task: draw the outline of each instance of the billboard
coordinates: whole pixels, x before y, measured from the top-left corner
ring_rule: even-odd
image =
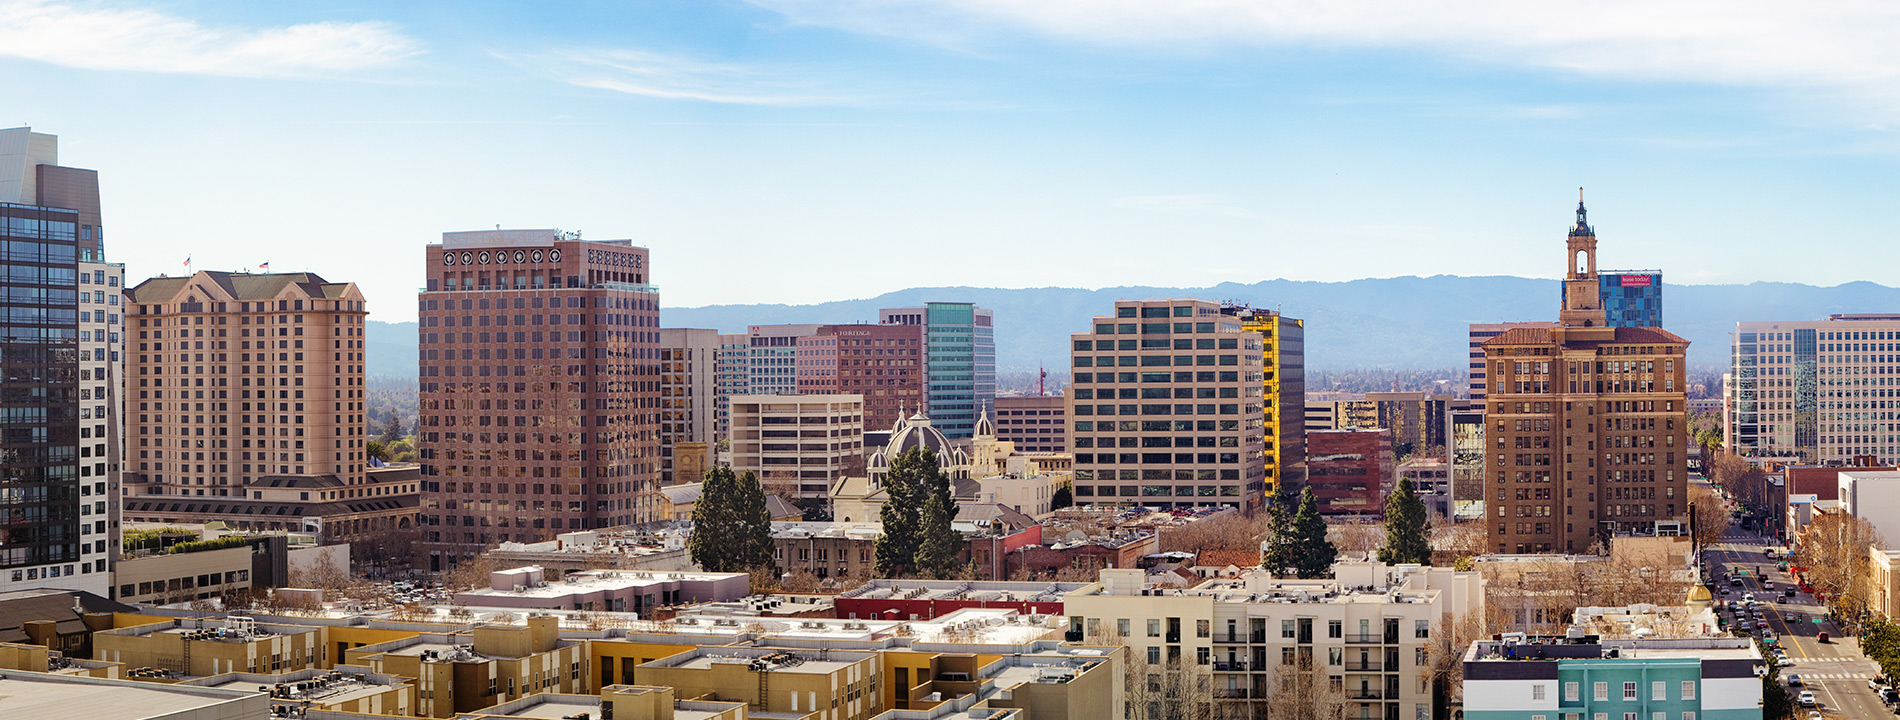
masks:
[[[1648,287],[1652,286],[1652,276],[1648,275],[1622,275],[1620,278],[1620,287]]]

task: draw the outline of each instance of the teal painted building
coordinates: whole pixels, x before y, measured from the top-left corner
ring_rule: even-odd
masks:
[[[1485,641],[1474,643],[1465,656],[1464,718],[1471,720],[1761,720],[1763,683],[1756,673],[1763,660],[1749,638],[1617,640],[1599,642],[1591,639],[1540,638],[1527,641]]]
[[[928,302],[923,307],[880,309],[879,324],[921,325],[924,344],[923,389],[924,409],[937,429],[952,440],[972,438],[977,420],[993,408],[996,392],[995,344],[992,311],[969,303],[947,302]]]

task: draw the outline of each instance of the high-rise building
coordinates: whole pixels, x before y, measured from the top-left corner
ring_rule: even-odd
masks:
[[[1468,354],[1470,408],[1476,408],[1481,406],[1487,394],[1487,365],[1483,346],[1485,342],[1515,328],[1548,328],[1555,327],[1556,323],[1540,321],[1536,322],[1521,322],[1478,324],[1469,324]]]
[[[1072,427],[1076,504],[1115,504],[1172,507],[1229,506],[1251,511],[1263,502],[1265,486],[1262,353],[1260,333],[1243,329],[1240,319],[1224,313],[1219,304],[1201,300],[1117,300],[1113,315],[1095,317],[1089,331],[1071,334],[1073,379],[1067,395]]]
[[[816,324],[751,325],[748,330],[748,354],[747,361],[748,383],[747,394],[764,395],[789,395],[798,393],[797,348],[800,339],[815,335],[821,326]]]
[[[1304,322],[1273,311],[1239,306],[1225,306],[1225,311],[1241,319],[1243,329],[1260,335],[1262,351],[1264,446],[1264,474],[1267,494],[1275,494],[1282,482],[1293,488],[1305,480],[1305,423],[1306,395],[1304,381]]]
[[[935,426],[950,439],[967,439],[973,437],[977,419],[993,407],[996,393],[995,347],[992,311],[969,303],[929,302],[920,307],[880,309],[879,324],[920,326],[923,340],[923,374],[925,407]]]
[[[670,481],[676,477],[675,452],[681,444],[702,456],[688,460],[689,467],[704,467],[709,464],[704,456],[716,440],[716,379],[719,332],[709,329],[663,328],[660,332],[660,408],[662,469],[665,478]]]
[[[1484,518],[1485,461],[1486,457],[1484,418],[1483,410],[1451,410],[1446,417],[1446,461],[1451,500],[1451,517],[1458,521]]]
[[[1391,431],[1381,428],[1321,430],[1308,434],[1307,487],[1313,491],[1318,512],[1328,515],[1362,515],[1378,517],[1383,515],[1384,499],[1393,482],[1395,469]]]
[[[922,407],[924,383],[922,325],[820,325],[816,335],[797,338],[798,393],[803,394],[857,394],[864,398],[866,430],[889,429],[908,413],[915,413]]]
[[[1581,552],[1606,535],[1631,532],[1680,533],[1687,507],[1687,433],[1685,355],[1688,341],[1659,328],[1607,326],[1596,268],[1596,239],[1581,202],[1567,240],[1566,290],[1558,328],[1514,328],[1484,343],[1489,385],[1484,404],[1486,430],[1496,462],[1488,464],[1485,497],[1491,529],[1487,534],[1500,552]]]
[[[364,335],[365,303],[354,283],[333,283],[311,273],[254,274],[200,271],[189,276],[150,278],[127,292],[128,327],[138,345],[128,353],[135,405],[128,425],[137,453],[126,479],[127,495],[242,497],[253,480],[282,476],[332,476],[346,486],[365,485]]]
[[[845,476],[861,476],[865,469],[863,446],[864,423],[862,398],[853,394],[824,395],[749,395],[732,397],[731,469],[736,473],[754,472],[768,493],[811,500],[826,500],[832,483]]]
[[[1606,321],[1613,327],[1663,327],[1662,304],[1662,275],[1660,271],[1606,271],[1599,274],[1599,293],[1606,315]]]
[[[749,363],[750,343],[748,335],[743,333],[723,333],[718,336],[718,343],[715,353],[715,410],[717,418],[715,431],[717,440],[728,438],[729,418],[729,404],[731,396],[749,394]]]
[[[123,393],[121,267],[104,262],[97,171],[59,166],[57,137],[22,127],[0,130],[0,240],[5,240],[0,269],[5,275],[5,313],[0,324],[0,478],[0,591],[33,588],[61,588],[111,595],[111,560],[119,552],[118,491],[123,446],[117,412]]]
[[[575,233],[541,229],[450,232],[426,248],[426,285],[420,296],[420,444],[424,491],[421,519],[430,570],[442,570],[500,541],[539,541],[562,531],[664,520],[671,509],[661,493],[659,294],[650,274],[649,251],[626,240],[584,241]]]
[[[1035,453],[1046,452],[1053,453],[1068,452],[1068,429],[1066,402],[1062,396],[1003,396],[996,399],[993,423],[997,440],[1011,442],[1017,451]]]
[[[1900,464],[1900,423],[1890,411],[1898,401],[1888,398],[1900,384],[1900,314],[1836,314],[1819,321],[1739,322],[1732,340],[1724,435],[1731,450],[1750,456],[1798,458],[1805,463],[1853,464],[1857,459],[1871,457],[1880,465]]]
[[[1390,430],[1395,449],[1402,456],[1444,447],[1445,441],[1445,417],[1453,403],[1453,397],[1419,392],[1372,392],[1368,393],[1326,393],[1330,399],[1310,400],[1305,404],[1310,418],[1309,429],[1361,429],[1382,428]]]

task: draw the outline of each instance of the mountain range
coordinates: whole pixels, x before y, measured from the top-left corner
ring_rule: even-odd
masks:
[[[911,288],[868,298],[803,305],[765,304],[662,308],[662,326],[708,328],[743,333],[752,324],[875,322],[879,308],[914,306],[929,301],[971,302],[994,311],[999,371],[1067,370],[1069,333],[1086,329],[1092,317],[1110,313],[1115,299],[1190,298],[1242,302],[1306,320],[1306,366],[1317,370],[1458,368],[1467,362],[1467,324],[1555,319],[1561,287],[1557,280],[1502,276],[1473,277],[1438,275],[1327,282],[1280,280],[1190,288],[1129,286],[1098,289],[934,287]],[[1802,284],[1757,282],[1745,285],[1664,285],[1663,326],[1693,342],[1688,355],[1693,366],[1726,365],[1734,323],[1744,320],[1816,320],[1833,313],[1900,313],[1900,289],[1865,281],[1825,287]],[[416,364],[416,323],[370,322],[367,335],[368,373],[414,377]]]

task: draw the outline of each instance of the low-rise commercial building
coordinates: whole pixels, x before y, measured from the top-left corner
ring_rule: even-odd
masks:
[[[344,653],[351,664],[368,666],[377,673],[415,678],[417,691],[417,717],[446,717],[543,692],[570,693],[585,692],[591,679],[584,667],[588,656],[586,642],[561,637],[558,618],[546,615],[530,615],[523,625],[480,624],[471,631],[423,632],[397,640],[351,648]]]
[[[94,634],[94,659],[119,663],[131,670],[150,668],[179,676],[204,676],[235,672],[274,673],[328,667],[332,660],[319,628],[262,622],[246,617],[231,617],[222,619],[196,618],[154,618],[156,622],[102,631]]]
[[[269,716],[269,697],[254,690],[234,690],[60,674],[11,671],[0,677],[0,718],[57,718],[82,716],[88,720],[266,720]]]
[[[1758,720],[1762,718],[1763,684],[1754,672],[1763,659],[1750,638],[1692,639],[1600,640],[1593,638],[1524,638],[1521,634],[1514,638],[1474,642],[1464,656],[1464,715],[1467,720],[1533,720],[1538,717],[1574,719],[1616,717],[1717,720]]]
[[[754,472],[768,492],[824,502],[832,483],[840,478],[860,474],[864,468],[863,440],[864,404],[862,396],[851,394],[819,395],[749,395],[730,398],[731,469],[736,473]]]
[[[1307,485],[1316,498],[1318,512],[1324,515],[1353,515],[1382,516],[1385,496],[1391,487],[1394,468],[1392,444],[1390,431],[1382,429],[1348,429],[1313,432],[1307,434]]]
[[[1023,452],[1042,452],[1059,453],[1068,452],[1066,402],[1062,395],[1042,396],[1002,396],[995,399],[994,425],[997,439],[1013,443],[1016,449]]]
[[[490,573],[490,588],[455,594],[457,604],[487,607],[538,610],[561,609],[642,613],[656,607],[694,602],[734,600],[749,595],[749,576],[743,573],[669,572],[603,570],[570,573],[565,577],[551,577],[541,567],[529,566]]]
[[[839,594],[834,602],[838,617],[898,620],[927,620],[968,608],[1007,608],[1024,615],[1060,615],[1064,613],[1063,595],[1087,587],[1085,583],[888,579],[878,579]]]

